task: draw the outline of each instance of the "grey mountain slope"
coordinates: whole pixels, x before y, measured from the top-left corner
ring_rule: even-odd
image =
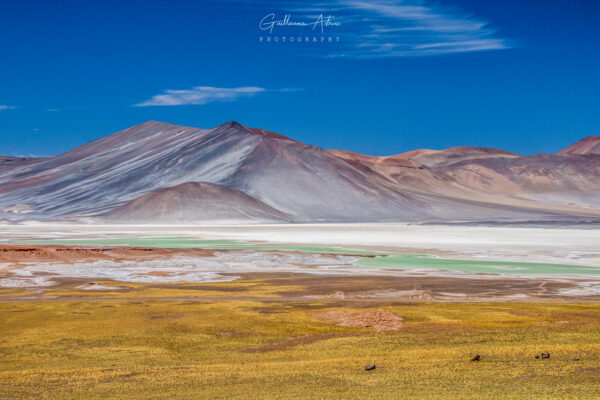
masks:
[[[494,191],[494,179],[488,187],[473,181],[470,170],[474,168],[494,170],[499,182],[508,187],[519,186],[517,171],[501,165],[512,165],[525,158],[494,149],[469,149],[468,158],[463,155],[463,148],[450,149],[452,162],[437,163],[435,167],[414,168],[413,163],[391,157],[381,162],[370,162],[371,157],[349,153],[341,157],[317,147],[307,145],[281,135],[231,122],[206,130],[150,121],[87,144],[64,154],[6,170],[0,170],[0,216],[4,217],[16,208],[28,210],[27,218],[51,220],[69,218],[98,218],[149,193],[191,182],[207,182],[238,190],[287,217],[299,222],[342,221],[407,221],[552,218],[557,215],[581,214],[581,210],[562,207],[547,207],[543,200],[531,196],[524,201],[512,192],[499,199]],[[209,212],[211,201],[217,211],[220,196],[208,197],[202,203],[202,209]],[[572,167],[571,156],[556,156],[566,163],[559,167],[567,171]],[[208,215],[186,208],[190,216]],[[536,164],[525,163],[524,168],[536,168]],[[151,201],[147,207],[161,207]],[[192,203],[192,196],[182,196]]]

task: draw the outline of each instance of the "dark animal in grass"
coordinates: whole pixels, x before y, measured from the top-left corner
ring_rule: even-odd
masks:
[[[376,368],[375,364],[369,364],[365,366],[365,370],[370,371],[370,370],[374,370]]]
[[[471,360],[472,361],[479,361],[481,360],[481,356],[478,354],[474,356]]]

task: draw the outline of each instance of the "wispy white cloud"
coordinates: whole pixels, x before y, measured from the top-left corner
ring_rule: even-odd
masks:
[[[490,27],[488,23],[465,12],[447,9],[439,5],[415,0],[378,0],[374,1],[348,0],[339,0],[350,15],[360,15],[364,21],[363,26],[351,35],[352,48],[344,49],[347,55],[359,57],[417,56],[505,49],[511,47],[506,39],[495,37],[496,31]]]
[[[339,45],[324,48],[328,56],[360,58],[426,56],[431,55],[506,49],[513,47],[509,40],[497,36],[497,31],[486,21],[473,15],[467,11],[451,8],[430,0],[318,0],[290,1],[284,6],[274,0],[249,0],[245,3],[270,11],[277,10],[281,13],[290,13],[296,17],[320,14],[333,16],[343,24],[332,33],[341,37]]]
[[[0,105],[0,110],[4,110],[17,108],[15,106],[5,105]]]
[[[221,88],[206,86],[198,86],[191,89],[181,90],[166,90],[161,94],[155,95],[150,99],[134,105],[135,107],[158,106],[198,105],[219,101],[230,101],[245,97],[251,97],[259,93],[267,91],[267,89],[259,87],[249,87]]]

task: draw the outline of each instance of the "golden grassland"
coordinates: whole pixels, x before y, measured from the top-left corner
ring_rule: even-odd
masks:
[[[373,303],[322,301],[164,300],[109,300],[91,297],[87,299],[42,301],[0,302],[0,398],[109,398],[142,399],[237,398],[241,399],[292,398],[326,399],[331,398],[470,398],[541,398],[600,398],[600,305],[593,303]],[[315,318],[315,313],[325,310],[367,310],[372,308],[384,309],[404,317],[405,325],[398,332],[378,332],[363,328],[341,327]],[[269,289],[255,282],[259,295],[268,295]],[[551,357],[545,360],[533,358],[543,351],[550,351]],[[365,372],[364,365],[375,362],[376,370]],[[483,356],[480,362],[469,361],[476,354]]]
[[[44,291],[42,297],[47,298],[97,298],[108,298],[112,299],[119,298],[129,299],[134,298],[168,299],[179,298],[221,298],[225,299],[238,298],[280,298],[282,293],[293,291],[300,291],[306,288],[299,285],[293,285],[288,277],[285,284],[272,285],[268,279],[254,278],[226,282],[210,283],[147,284],[141,283],[122,282],[95,280],[94,283],[110,287],[117,287],[117,290],[106,290],[98,291],[80,289],[80,283],[59,285]]]

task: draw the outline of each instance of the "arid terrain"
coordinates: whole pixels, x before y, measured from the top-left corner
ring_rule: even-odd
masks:
[[[0,400],[580,400],[600,400],[600,0],[489,1],[439,0],[248,0],[38,1],[2,1],[0,12],[0,381]]]
[[[600,136],[590,136],[555,154],[519,155],[499,149],[463,146],[440,150],[420,149],[379,158],[340,150],[327,150],[275,133],[230,121],[210,129],[201,129],[154,121],[149,121],[83,145],[63,154],[40,158],[0,157],[0,219],[7,223],[21,223],[33,221],[126,224],[207,224],[359,222],[546,221],[583,221],[600,218],[600,153]]]
[[[212,226],[36,225],[5,225],[0,228],[0,395],[11,398],[132,398],[184,398],[197,397],[250,399],[271,398],[383,398],[414,397],[435,399],[452,398],[597,398],[600,394],[597,376],[600,364],[600,273],[599,230],[592,225],[506,226],[367,224]],[[285,384],[285,396],[278,390]]]
[[[0,288],[20,289],[29,298],[46,298],[51,291],[55,297],[62,287],[79,290],[83,296],[91,290],[106,297],[113,293],[136,292],[125,283],[151,285],[157,290],[162,286],[239,281],[268,277],[274,287],[302,281],[302,289],[282,293],[281,300],[325,298],[331,293],[340,292],[346,300],[427,300],[450,301],[557,300],[595,301],[600,295],[600,254],[596,245],[600,240],[598,229],[513,227],[437,226],[394,224],[333,224],[329,225],[296,225],[163,227],[38,225],[34,228],[22,225],[7,225],[0,234]],[[104,290],[90,283],[101,281],[114,290]],[[234,297],[251,297],[251,293],[230,293]]]
[[[303,301],[317,299],[324,301],[410,301],[417,300],[440,301],[600,301],[600,286],[595,278],[570,276],[510,276],[480,273],[450,273],[446,271],[424,271],[372,270],[357,272],[347,268],[357,257],[373,258],[372,254],[361,256],[356,254],[322,253],[318,256],[312,253],[285,250],[169,249],[134,247],[53,246],[49,245],[0,245],[0,290],[3,301],[66,299],[86,299],[92,292],[92,297],[120,299],[124,297],[154,299],[145,295],[149,289],[159,298],[169,297],[169,293],[176,293],[175,298],[191,297],[197,300],[211,300],[218,298],[249,300],[263,299],[265,294],[243,289],[244,283],[262,281],[277,292],[276,301]],[[218,283],[235,281],[241,285],[239,290],[230,291],[230,286]],[[343,268],[328,271],[317,268],[324,265]],[[204,266],[218,261],[223,261],[222,268]],[[276,267],[269,268],[270,263],[277,263]]]

